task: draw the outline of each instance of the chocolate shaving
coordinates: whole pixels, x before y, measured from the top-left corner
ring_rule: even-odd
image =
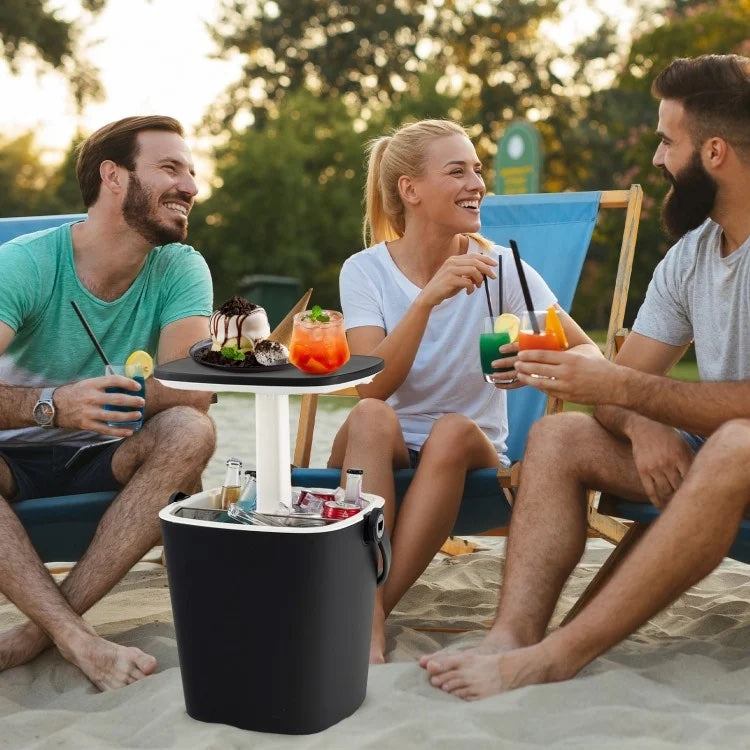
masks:
[[[227,316],[248,314],[260,306],[250,302],[246,299],[239,296],[235,296],[224,302],[219,309],[219,312],[223,315]]]

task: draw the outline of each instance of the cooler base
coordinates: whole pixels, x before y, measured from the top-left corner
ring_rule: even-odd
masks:
[[[351,715],[362,703],[366,694],[371,626],[377,575],[377,547],[367,540],[371,512],[363,512],[361,522],[302,533],[295,530],[269,531],[262,528],[198,522],[182,523],[162,515],[162,527],[186,710],[195,720],[228,724],[243,729],[284,734],[309,734],[319,732]],[[376,507],[371,514],[382,514]]]

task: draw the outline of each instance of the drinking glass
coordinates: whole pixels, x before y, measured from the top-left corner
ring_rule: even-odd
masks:
[[[329,310],[321,311],[328,316],[328,321],[312,320],[312,312],[308,310],[295,314],[289,352],[289,362],[305,373],[312,374],[326,374],[337,370],[349,360],[350,356],[344,325],[344,318],[341,312]]]
[[[504,330],[498,333],[494,331],[495,317],[485,316],[482,320],[479,336],[479,348],[481,367],[485,381],[489,383],[510,383],[515,382],[515,368],[493,368],[492,363],[496,359],[513,356],[515,352],[501,354],[498,350],[500,346],[510,343],[510,333]],[[493,379],[492,375],[502,374],[507,373],[509,380]]]
[[[520,319],[519,344],[519,350],[540,349],[561,351],[561,347],[556,336],[552,332],[547,329],[547,310],[534,311],[537,327],[535,332],[531,317],[528,311],[523,312]]]
[[[109,387],[105,389],[107,393],[119,393],[140,396],[145,399],[145,381],[142,366],[138,364],[127,365],[123,364],[110,364],[105,366],[105,375],[121,375],[132,379],[138,382],[141,387],[137,390],[131,390],[115,387]],[[130,412],[139,411],[142,417],[135,421],[107,421],[106,424],[111,427],[117,427],[137,431],[141,429],[143,422],[144,407],[136,407],[105,404],[104,409],[108,411]]]

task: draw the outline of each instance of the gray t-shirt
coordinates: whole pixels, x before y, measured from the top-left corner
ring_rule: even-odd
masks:
[[[727,257],[721,257],[722,228],[710,219],[687,234],[671,248],[656,268],[633,327],[635,332],[671,345],[682,346],[694,340],[700,380],[713,381],[740,380],[750,378],[750,238]]]

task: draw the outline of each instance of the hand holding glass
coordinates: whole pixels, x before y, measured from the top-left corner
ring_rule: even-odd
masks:
[[[481,366],[485,381],[489,383],[507,384],[515,382],[515,369],[511,368],[499,369],[493,368],[492,362],[500,358],[515,356],[515,352],[499,353],[499,347],[511,343],[509,331],[505,330],[496,333],[494,329],[495,317],[485,316],[482,320],[479,336],[479,347]],[[493,375],[507,374],[508,379],[493,378]]]
[[[108,393],[118,393],[133,396],[140,396],[145,399],[145,380],[142,366],[137,364],[126,365],[122,364],[110,364],[105,366],[105,375],[120,375],[136,381],[140,387],[136,391],[117,387],[108,387],[104,390]],[[118,428],[131,429],[136,432],[142,428],[144,407],[128,406],[105,404],[104,409],[108,411],[129,412],[140,412],[140,419],[133,421],[106,421],[107,426]]]

